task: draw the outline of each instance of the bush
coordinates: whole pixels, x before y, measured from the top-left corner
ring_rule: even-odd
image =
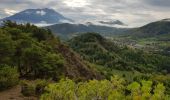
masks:
[[[24,79],[21,83],[21,87],[22,87],[21,93],[25,96],[33,96],[40,95],[44,92],[44,88],[48,85],[48,82],[44,80],[36,80],[32,82],[25,80]]]
[[[35,91],[37,95],[39,95],[43,93],[44,92],[44,88],[48,85],[48,82],[45,80],[36,80],[36,86]]]
[[[129,84],[126,84],[126,82],[124,79],[117,77],[119,76],[114,76],[110,79],[112,80],[91,80],[84,82],[75,83],[75,82],[69,79],[63,79],[57,83],[50,84],[45,88],[46,92],[47,93],[42,94],[40,98],[40,100],[170,100],[169,96],[164,93],[165,92],[165,88],[163,84],[159,83],[154,85],[152,81],[148,81],[142,80],[139,82],[133,82]]]
[[[19,80],[19,73],[18,73],[16,68],[12,68],[8,66],[3,66],[5,67],[0,67],[0,90],[8,89],[9,88],[18,84]]]
[[[25,96],[34,96],[35,94],[35,85],[31,83],[28,81],[25,80],[21,82],[21,93]]]

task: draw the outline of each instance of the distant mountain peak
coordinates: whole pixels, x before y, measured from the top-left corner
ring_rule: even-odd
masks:
[[[27,9],[18,13],[15,14],[11,16],[7,17],[3,19],[1,19],[1,21],[8,20],[15,21],[19,23],[27,23],[27,22],[35,24],[44,23],[49,24],[53,24],[67,22],[72,22],[74,21],[70,19],[65,17],[61,14],[55,11],[54,9],[44,8],[40,9],[41,8],[37,9]]]

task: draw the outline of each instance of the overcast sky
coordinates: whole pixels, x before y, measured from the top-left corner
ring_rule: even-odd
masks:
[[[74,20],[83,21],[106,20],[114,20],[116,19],[121,21],[129,25],[130,26],[141,26],[147,23],[158,20],[166,18],[170,18],[170,0],[0,0],[0,18],[3,18],[14,14],[20,11],[31,8],[51,8],[62,14],[66,17],[70,18]]]

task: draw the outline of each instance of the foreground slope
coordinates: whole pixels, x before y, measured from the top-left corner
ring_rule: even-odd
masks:
[[[9,21],[7,21],[4,26],[0,29],[0,55],[3,59],[0,60],[0,66],[3,66],[5,69],[5,66],[9,66],[17,68],[21,77],[26,78],[34,78],[32,79],[41,78],[51,78],[55,80],[57,80],[64,76],[65,77],[69,77],[76,80],[83,80],[97,78],[101,78],[100,74],[98,73],[94,70],[84,61],[80,58],[78,54],[74,53],[69,47],[62,43],[60,41],[58,38],[54,37],[50,31],[33,26],[29,24],[23,25],[18,25]]]

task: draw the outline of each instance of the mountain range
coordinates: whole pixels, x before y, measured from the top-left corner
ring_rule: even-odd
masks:
[[[76,22],[73,20],[64,16],[61,14],[57,12],[53,9],[45,8],[41,8],[43,9],[27,9],[23,11],[17,13],[11,16],[1,19],[0,18],[0,22],[7,20],[16,21],[14,22],[21,23],[31,23],[37,25],[44,24],[45,26],[45,24],[49,25],[53,24],[68,23],[79,23],[78,21]],[[108,21],[98,21],[94,22],[98,25],[98,24],[106,26],[110,26],[119,25],[121,26],[126,25],[124,23],[118,20],[112,20]]]
[[[45,27],[46,28],[50,29],[53,33],[59,36],[64,37],[70,37],[75,35],[79,33],[80,35],[80,33],[89,32],[94,32],[102,34],[100,35],[109,36],[115,34],[123,33],[128,30],[130,29],[124,28],[118,28],[105,26],[99,25],[95,25],[91,23],[89,24],[73,24],[67,23],[63,23],[61,24],[57,24]]]
[[[166,20],[158,20],[160,21],[153,22],[148,24],[141,27],[135,28],[119,28],[106,26],[98,25],[94,25],[94,24],[89,22],[88,24],[71,24],[67,23],[57,24],[45,27],[49,29],[53,32],[53,33],[58,35],[62,37],[70,37],[75,35],[79,33],[90,32],[94,32],[99,33],[104,36],[107,37],[113,36],[116,35],[125,35],[135,37],[151,37],[165,34],[169,34],[170,32],[170,21]]]
[[[101,20],[93,23],[94,22],[89,22],[77,24],[78,23],[69,18],[67,18],[61,14],[52,9],[46,8],[42,8],[44,9],[27,9],[25,10],[8,17],[1,19],[0,18],[0,22],[7,20],[16,21],[14,22],[21,23],[30,23],[35,24],[41,26],[48,25],[46,28],[50,29],[53,33],[65,38],[74,36],[78,34],[79,33],[89,32],[93,32],[100,33],[101,35],[109,37],[114,35],[117,34],[129,35],[137,37],[150,37],[159,35],[164,34],[166,34],[170,33],[170,19],[164,19],[159,21],[153,22],[138,28],[122,28],[114,27],[115,25],[126,26],[123,22],[118,20],[104,21]]]

